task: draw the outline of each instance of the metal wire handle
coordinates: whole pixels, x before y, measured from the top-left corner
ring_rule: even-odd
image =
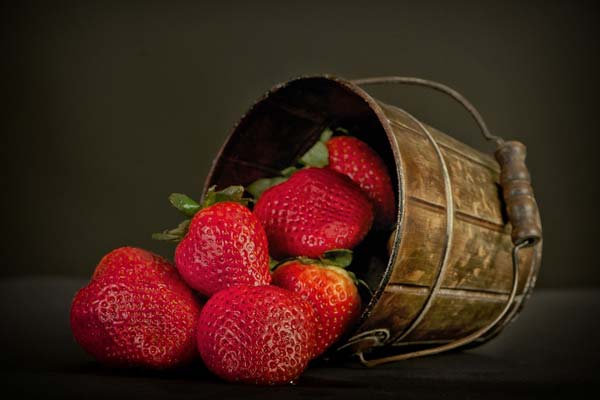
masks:
[[[416,77],[405,77],[389,76],[360,79],[351,81],[355,85],[385,84],[390,83],[425,86],[446,94],[461,104],[475,120],[484,138],[494,142],[497,148],[496,156],[501,165],[502,171],[501,178],[509,219],[513,224],[513,240],[514,246],[512,251],[513,279],[511,291],[504,308],[496,318],[484,327],[464,337],[447,344],[412,352],[371,360],[367,360],[362,352],[358,353],[360,361],[365,365],[370,367],[385,363],[409,359],[416,357],[435,354],[464,346],[476,340],[495,327],[506,316],[512,305],[518,289],[519,265],[518,253],[522,248],[534,245],[541,239],[541,229],[537,207],[530,184],[530,179],[524,163],[525,155],[525,146],[517,142],[506,142],[501,137],[492,135],[477,109],[459,92],[441,83]],[[416,123],[431,143],[440,162],[445,184],[447,218],[445,242],[438,272],[428,298],[417,316],[408,327],[396,340],[401,340],[419,325],[431,306],[441,285],[448,262],[448,256],[453,237],[454,203],[448,169],[440,149],[427,127],[409,113],[400,109],[405,115]]]
[[[498,136],[491,134],[483,118],[475,106],[465,98],[462,94],[450,87],[441,83],[435,81],[414,77],[385,76],[383,77],[374,77],[352,80],[352,83],[359,86],[368,85],[393,83],[420,86],[425,86],[448,95],[462,105],[472,116],[479,127],[482,134],[487,140],[494,141],[498,147],[502,146],[504,139]]]

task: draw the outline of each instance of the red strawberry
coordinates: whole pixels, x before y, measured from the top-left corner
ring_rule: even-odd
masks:
[[[139,366],[160,369],[181,365],[193,359],[197,353],[195,347],[196,323],[200,313],[200,308],[190,290],[174,275],[157,271],[154,257],[148,260],[148,269],[155,272],[145,273],[139,259],[135,260],[130,264],[132,271],[126,272],[129,264],[120,256],[124,256],[132,250],[119,249],[101,262],[93,280],[76,294],[72,304],[70,318],[72,332],[76,340],[85,350],[102,363],[117,366]],[[162,265],[167,271],[175,268]],[[108,264],[103,263],[113,258],[118,255]]]
[[[361,311],[361,299],[355,283],[356,278],[350,273],[341,267],[322,261],[300,258],[300,259],[287,262],[277,267],[273,274],[273,284],[297,293],[312,305],[316,313],[317,319],[317,346],[316,355],[320,355],[330,346],[334,343],[357,321]]]
[[[396,212],[395,197],[390,176],[384,162],[378,154],[364,142],[354,137],[348,136],[337,136],[327,141],[329,168],[348,176],[363,189],[374,204],[375,214],[375,228],[384,229],[393,224]]]
[[[238,286],[221,291],[210,298],[204,307],[198,322],[198,350],[206,366],[217,375],[225,380],[256,384],[284,384],[292,381],[302,373],[313,356],[315,347],[315,315],[311,306],[294,293],[274,286]]]
[[[268,285],[271,280],[269,269],[269,261],[267,237],[264,230],[256,218],[246,207],[234,202],[222,202],[200,211],[193,217],[187,234],[177,247],[175,253],[175,259],[176,265],[183,278],[192,287],[205,295],[210,296],[220,290],[236,285]]]
[[[328,250],[340,248],[353,248],[363,239],[370,229],[373,219],[372,204],[362,190],[347,177],[330,169],[308,168],[294,173],[288,180],[264,191],[254,208],[254,213],[265,229],[269,242],[269,246],[272,256],[276,258],[284,258],[290,256],[299,256],[318,257]]]
[[[183,279],[193,288],[208,297],[223,289],[237,285],[268,285],[271,281],[267,238],[263,227],[249,209],[240,203],[244,189],[240,186],[229,188],[221,192],[215,192],[212,187],[202,207],[186,196],[177,194],[171,195],[171,202],[188,216],[193,216],[188,228],[186,220],[178,229],[154,235],[156,239],[177,240],[184,236],[175,250],[175,264]]]

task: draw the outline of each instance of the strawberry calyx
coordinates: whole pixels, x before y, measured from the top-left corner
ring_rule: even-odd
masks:
[[[351,265],[353,254],[352,250],[346,249],[333,249],[325,252],[322,256],[317,259],[315,259],[308,257],[297,257],[285,259],[275,264],[273,264],[271,270],[273,271],[280,266],[291,261],[296,261],[306,265],[316,265],[323,268],[342,270],[342,273],[347,275],[357,287],[364,287],[371,296],[372,292],[368,285],[364,280],[360,279],[351,271],[346,268]]]
[[[186,234],[192,217],[199,211],[218,203],[227,201],[234,202],[247,206],[252,199],[244,198],[244,187],[240,185],[234,185],[226,188],[220,191],[216,191],[216,186],[211,186],[208,190],[201,204],[184,194],[180,193],[173,193],[169,196],[169,200],[172,206],[178,210],[184,215],[189,218],[184,220],[175,228],[152,234],[152,238],[156,240],[165,241],[177,242],[181,241]]]
[[[325,252],[321,258],[320,256],[320,261],[325,264],[330,265],[334,265],[344,269],[351,265],[353,257],[353,253],[352,250],[346,249],[333,249]]]
[[[323,255],[317,259],[304,256],[286,258],[281,260],[270,259],[270,263],[271,271],[273,271],[282,265],[291,261],[297,261],[303,264],[308,265],[331,266],[337,267],[342,269],[346,269],[351,264],[353,255],[352,250],[346,249],[333,249],[323,253]]]
[[[299,162],[302,165],[306,167],[314,167],[321,168],[326,167],[329,163],[329,157],[328,150],[326,144],[328,140],[332,137],[334,132],[330,128],[326,128],[321,134],[319,140],[305,153],[300,157]]]
[[[291,166],[280,171],[280,176],[259,179],[247,186],[246,191],[253,195],[255,201],[258,200],[263,192],[270,188],[286,181],[296,172],[300,169],[310,167],[322,168],[328,166],[329,162],[329,153],[326,144],[335,133],[348,134],[347,130],[339,127],[334,129],[328,127],[323,130],[318,141],[299,158],[297,164]]]
[[[322,168],[329,165],[329,152],[327,147],[327,143],[334,134],[339,134],[346,135],[350,133],[345,128],[337,127],[333,129],[328,127],[322,132],[318,141],[299,159],[299,163],[305,167],[311,167]]]
[[[295,166],[291,166],[280,171],[280,175],[275,177],[267,178],[262,178],[255,181],[246,187],[246,191],[252,195],[254,199],[254,201],[258,200],[264,191],[270,188],[286,181],[299,169]]]
[[[269,257],[269,267],[270,271],[272,271],[278,267],[278,266],[282,264],[283,263],[279,261],[274,259],[271,257]]]
[[[364,280],[360,279],[351,271],[346,268],[352,264],[353,254],[352,250],[346,249],[333,249],[323,253],[323,255],[317,259],[301,256],[288,258],[278,261],[271,259],[270,264],[272,272],[279,267],[291,261],[296,261],[306,265],[316,265],[324,268],[337,269],[343,270],[346,275],[350,277],[350,278],[357,287],[363,286],[372,296],[372,291],[368,285]]]
[[[226,201],[231,202],[236,202],[245,206],[246,206],[253,200],[244,197],[244,187],[240,185],[236,185],[230,186],[220,191],[216,191],[216,185],[212,185],[208,190],[203,203],[202,204],[202,208],[206,208],[217,203]]]
[[[352,262],[353,253],[352,250],[346,249],[333,249],[323,253],[323,255],[317,259],[303,256],[287,258],[279,261],[271,259],[270,267],[272,272],[279,267],[289,262],[294,261],[300,262],[301,264],[308,265],[316,265],[325,268],[334,268],[343,270],[352,280],[357,286],[363,282],[356,277],[356,276],[353,272],[346,269]]]

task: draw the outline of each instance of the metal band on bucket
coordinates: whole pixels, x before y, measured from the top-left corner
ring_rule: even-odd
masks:
[[[454,212],[455,206],[452,191],[452,187],[447,164],[442,153],[441,149],[427,128],[416,118],[409,113],[402,109],[395,107],[418,125],[433,147],[439,161],[444,183],[444,190],[446,202],[446,224],[444,244],[438,270],[433,285],[423,306],[417,315],[410,324],[400,335],[390,338],[391,342],[401,341],[406,337],[418,326],[429,310],[433,303],[441,287],[448,264],[450,247],[451,249],[454,233]]]

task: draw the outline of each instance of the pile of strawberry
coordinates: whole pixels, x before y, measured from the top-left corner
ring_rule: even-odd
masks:
[[[170,202],[188,218],[176,228],[155,235],[156,239],[177,241],[173,264],[162,257],[142,249],[125,247],[114,250],[101,259],[88,285],[76,294],[71,307],[71,326],[75,339],[85,350],[102,363],[117,367],[134,366],[160,369],[184,365],[199,355],[209,369],[224,380],[258,384],[280,384],[292,381],[304,371],[310,361],[321,355],[356,323],[361,311],[361,300],[355,275],[346,269],[351,263],[352,249],[362,241],[371,229],[389,230],[395,218],[395,200],[390,177],[382,159],[365,143],[352,136],[338,135],[327,129],[316,144],[299,160],[298,165],[282,171],[281,176],[259,180],[248,187],[234,186],[221,191],[210,189],[201,205],[181,193],[170,195]],[[245,193],[253,194],[253,199],[244,198]]]

